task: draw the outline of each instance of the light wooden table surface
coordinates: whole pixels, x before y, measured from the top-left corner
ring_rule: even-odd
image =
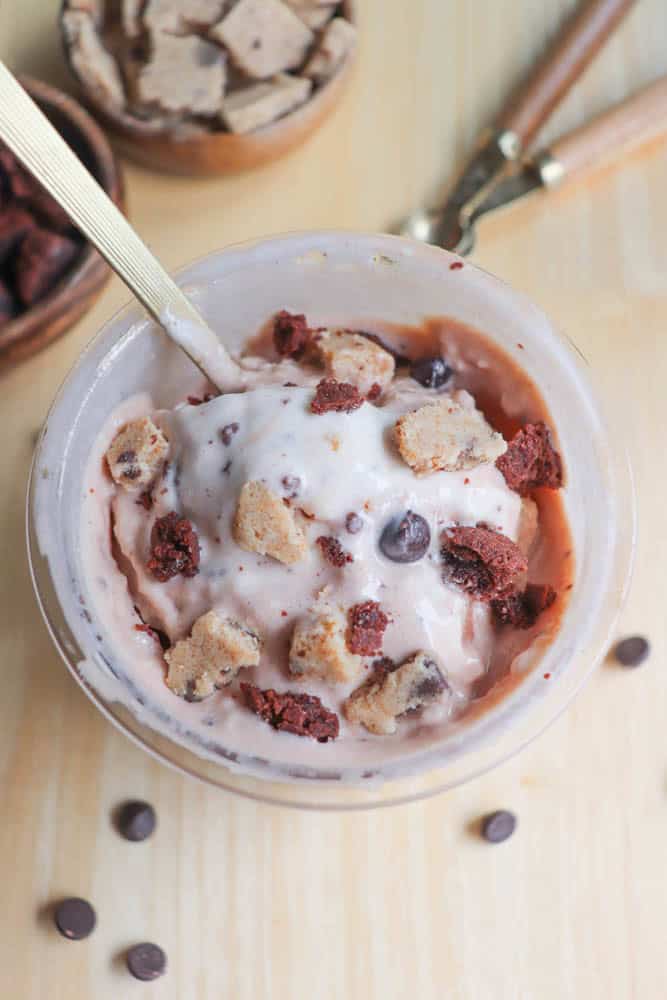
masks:
[[[196,1000],[444,1000],[659,1000],[667,995],[667,948],[665,944],[667,801],[665,570],[667,551],[664,510],[667,359],[667,145],[589,184],[483,223],[476,260],[534,297],[585,351],[608,394],[626,414],[637,479],[641,531],[637,571],[622,631],[647,633],[653,642],[652,660],[636,673],[604,666],[570,709],[537,743],[493,774],[427,803],[364,815],[306,815],[241,801],[180,777],[149,759],[102,719],[67,674],[52,647],[33,601],[23,543],[24,492],[33,437],[62,378],[87,340],[128,296],[115,279],[93,312],[63,341],[0,380],[0,665],[0,758],[3,810],[0,826],[0,996],[5,1000],[103,1000],[128,996]],[[363,41],[356,82],[337,115],[301,152],[252,176],[209,181],[173,180],[127,166],[130,216],[169,267],[235,240],[287,229],[334,226],[376,230],[420,201],[448,173],[571,4],[548,0],[360,0]],[[558,114],[550,134],[569,128],[667,69],[666,0],[643,0]],[[57,0],[0,0],[0,52],[13,66],[57,81],[65,79],[55,29]],[[99,928],[85,943],[66,943],[40,915],[40,907],[61,894],[86,895],[98,908]],[[146,845],[127,845],[110,828],[109,811],[126,796],[147,797],[159,811],[159,831]],[[143,986],[129,979],[117,957],[127,944],[147,939],[166,947],[171,965],[164,980]],[[512,841],[494,849],[470,837],[465,827],[478,813],[507,806],[521,817]]]

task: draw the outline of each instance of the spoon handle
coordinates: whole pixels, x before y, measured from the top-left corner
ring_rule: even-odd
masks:
[[[73,223],[97,249],[151,315],[215,385],[222,391],[239,388],[242,380],[238,367],[192,303],[183,293],[142,241],[132,227],[5,65],[0,61],[0,137],[24,165],[67,212]]]

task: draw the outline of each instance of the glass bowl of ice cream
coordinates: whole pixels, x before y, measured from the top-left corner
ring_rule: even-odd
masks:
[[[277,237],[216,252],[181,271],[178,278],[242,367],[241,391],[219,394],[138,307],[125,308],[93,339],[57,395],[35,455],[28,505],[29,553],[38,600],[56,645],[75,678],[103,713],[148,751],[180,770],[247,796],[311,808],[360,808],[415,799],[468,780],[518,751],[558,715],[602,656],[627,587],[634,544],[634,505],[628,461],[591,391],[585,360],[536,307],[496,278],[444,251],[392,237],[329,232]]]

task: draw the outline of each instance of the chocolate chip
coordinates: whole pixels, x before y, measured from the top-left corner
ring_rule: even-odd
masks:
[[[396,517],[387,523],[380,537],[379,546],[383,554],[392,561],[398,563],[413,563],[423,558],[429,548],[431,537],[429,525],[423,517],[408,510],[404,515]]]
[[[151,836],[156,826],[156,816],[154,808],[147,802],[136,800],[125,802],[120,809],[117,822],[118,830],[127,841],[140,842]]]
[[[650,645],[647,639],[638,635],[629,637],[620,641],[615,647],[613,653],[615,659],[622,665],[626,667],[636,667],[642,664],[648,657],[650,653]]]
[[[126,958],[127,968],[133,977],[141,981],[151,981],[160,977],[166,972],[167,960],[165,952],[158,946],[149,942],[144,942],[134,946],[127,951]]]
[[[142,506],[145,510],[150,511],[153,507],[154,503],[154,499],[150,488],[149,490],[143,491],[135,502],[136,505]]]
[[[435,357],[428,357],[420,359],[414,362],[411,367],[411,377],[420,384],[425,387],[434,389],[441,388],[449,380],[453,373],[452,369],[442,357],[439,356]]]
[[[380,680],[389,673],[391,673],[398,669],[399,665],[391,658],[386,655],[372,661],[372,669],[378,680]]]
[[[96,914],[90,903],[84,899],[73,897],[62,900],[56,907],[54,913],[54,919],[57,929],[62,935],[70,940],[81,940],[87,938],[92,932],[96,924]]]
[[[291,475],[284,475],[281,481],[286,493],[287,499],[293,499],[298,496],[301,488],[301,480],[299,477]]]
[[[346,530],[351,534],[357,534],[362,531],[364,523],[362,518],[358,514],[351,512],[347,514],[345,521]]]
[[[239,431],[239,426],[238,422],[232,422],[221,429],[220,433],[223,444],[226,446],[230,445],[234,436]]]
[[[517,818],[513,813],[506,810],[500,810],[487,815],[484,819],[482,825],[482,835],[484,839],[491,843],[500,843],[508,839],[515,831],[517,824]]]
[[[197,693],[195,682],[192,678],[186,681],[186,689],[183,695],[184,700],[189,703],[198,703],[205,699]]]
[[[445,678],[435,662],[430,660],[424,663],[424,668],[429,672],[427,676],[422,677],[412,691],[412,696],[424,701],[433,699],[437,697],[450,687]]]

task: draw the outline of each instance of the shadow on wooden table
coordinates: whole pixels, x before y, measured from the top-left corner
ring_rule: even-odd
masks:
[[[39,802],[40,774],[53,767],[54,758],[62,757],[63,764],[71,752],[83,751],[88,757],[88,773],[92,773],[89,754],[100,749],[104,722],[70,676],[52,643],[42,619],[33,591],[28,565],[24,521],[25,499],[33,443],[32,439],[6,442],[6,447],[15,454],[8,456],[14,474],[0,503],[3,531],[0,546],[2,571],[0,577],[0,633],[4,639],[3,694],[0,710],[0,743],[6,787],[11,798],[13,792],[21,795],[23,808],[27,796]]]

